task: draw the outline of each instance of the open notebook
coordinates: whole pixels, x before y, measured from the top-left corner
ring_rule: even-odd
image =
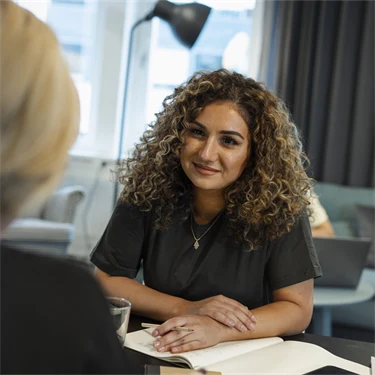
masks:
[[[318,368],[329,365],[333,365],[356,373],[369,375],[369,368],[336,356],[317,345],[294,341],[284,341],[278,337],[225,342],[212,347],[179,354],[159,353],[151,346],[155,338],[151,336],[152,328],[126,334],[125,347],[179,365],[183,365],[193,369],[204,368],[208,370],[219,371],[225,374],[237,373],[256,374],[263,373],[274,374],[303,374]]]

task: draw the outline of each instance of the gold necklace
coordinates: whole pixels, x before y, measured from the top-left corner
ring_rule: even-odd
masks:
[[[193,237],[195,241],[193,245],[193,246],[196,250],[200,247],[199,242],[202,238],[213,226],[219,218],[223,212],[222,210],[219,214],[207,230],[198,238],[196,236],[193,230],[193,224],[192,226],[193,220],[193,213],[192,211],[191,218],[191,230]]]

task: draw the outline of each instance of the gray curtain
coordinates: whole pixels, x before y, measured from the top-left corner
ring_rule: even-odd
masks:
[[[264,34],[266,39],[262,59],[260,78],[284,99],[292,113],[294,121],[301,130],[306,150],[311,162],[312,175],[316,180],[352,186],[371,187],[375,185],[374,158],[374,2],[370,1],[266,1]]]

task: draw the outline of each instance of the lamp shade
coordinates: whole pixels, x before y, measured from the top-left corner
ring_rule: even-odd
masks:
[[[194,45],[205,23],[210,12],[211,8],[202,4],[197,3],[181,4],[175,4],[165,0],[159,0],[150,16],[153,17],[158,17],[166,21],[171,27],[177,39],[179,39],[181,43],[190,48]]]

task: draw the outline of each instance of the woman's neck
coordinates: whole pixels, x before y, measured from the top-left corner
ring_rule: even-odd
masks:
[[[198,224],[205,224],[209,222],[220,212],[225,208],[225,202],[224,197],[222,191],[211,191],[207,190],[195,189],[193,197],[193,204],[195,220]]]

